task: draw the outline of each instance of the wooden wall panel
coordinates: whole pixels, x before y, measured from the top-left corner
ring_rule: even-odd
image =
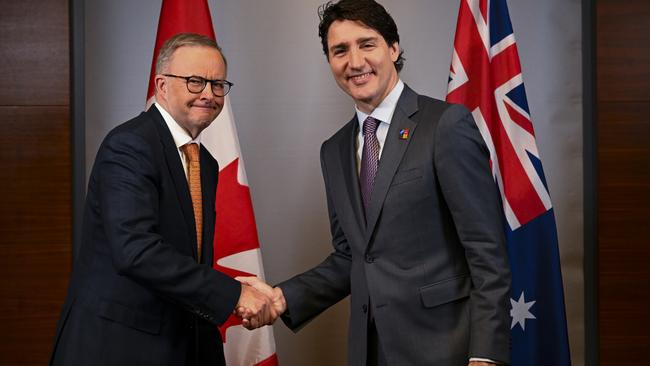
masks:
[[[2,105],[69,105],[69,71],[69,17],[67,0],[50,0],[46,1],[36,0],[0,0],[0,44],[2,48],[0,55],[0,101]]]
[[[2,240],[0,250],[0,288],[2,292],[2,305],[0,311],[0,322],[3,326],[0,335],[0,365],[46,365],[51,349],[54,331],[67,285],[71,262],[70,177],[70,155],[69,132],[65,127],[69,118],[69,107],[22,107],[0,107],[0,115],[3,119],[2,127],[16,133],[0,135],[0,144],[3,148],[0,157],[4,168],[0,170],[3,199],[0,208],[0,236]]]
[[[11,1],[0,0],[0,45],[0,167],[0,325],[0,365],[46,365],[51,351],[54,332],[67,286],[71,264],[71,165],[70,72],[69,21],[68,0],[43,1],[33,0]]]
[[[614,101],[629,101],[650,100],[650,74],[647,69],[650,64],[650,55],[648,51],[650,43],[650,7],[647,0],[627,0],[623,1],[611,0],[597,0],[597,54],[598,96],[599,100]]]
[[[647,364],[650,339],[650,313],[646,310],[650,300],[650,267],[647,263],[650,256],[650,163],[650,52],[650,2],[643,0],[620,1],[598,0],[597,5],[597,44],[598,184],[599,330],[600,338],[599,351],[600,365]]]

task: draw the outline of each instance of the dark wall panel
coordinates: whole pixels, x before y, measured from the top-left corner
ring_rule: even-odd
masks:
[[[30,0],[16,1],[2,0],[0,22],[0,141],[0,322],[0,365],[46,365],[52,346],[54,331],[67,286],[71,263],[71,152],[69,33],[68,2],[63,0],[45,1]]]
[[[647,68],[650,63],[650,54],[649,50],[650,40],[650,6],[647,0],[627,0],[623,1],[609,0],[598,0],[597,12],[598,42],[597,46],[598,62],[598,95],[600,100],[613,101],[631,101],[650,100],[650,73]]]
[[[647,364],[648,355],[647,348],[650,343],[650,313],[646,310],[650,299],[650,267],[647,263],[650,256],[650,170],[650,44],[650,2],[643,0],[626,1],[598,0],[597,5],[597,57],[598,143],[598,233],[600,365]]]
[[[0,135],[1,157],[3,167],[0,171],[3,199],[0,208],[0,235],[2,239],[0,250],[0,288],[2,292],[2,303],[0,311],[0,321],[3,330],[0,334],[0,365],[45,365],[51,349],[53,336],[69,274],[71,254],[70,195],[70,164],[69,131],[65,127],[69,118],[68,107],[22,107],[0,107],[0,115],[3,119],[2,128],[14,133]]]
[[[0,44],[2,48],[0,55],[0,104],[5,105],[69,105],[69,20],[67,0],[50,0],[46,1],[36,0],[0,0]]]

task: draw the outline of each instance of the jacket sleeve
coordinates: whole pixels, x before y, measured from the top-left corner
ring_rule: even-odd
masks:
[[[505,242],[501,206],[498,190],[490,170],[489,152],[470,113],[462,106],[456,105],[447,109],[441,118],[437,131],[435,145],[435,164],[442,193],[452,215],[459,238],[464,249],[472,281],[472,290],[470,294],[471,320],[469,357],[487,358],[501,362],[509,363],[509,329],[508,312],[510,288],[510,272]]]
[[[159,195],[161,169],[166,169],[162,157],[157,158],[153,144],[134,132],[119,132],[109,135],[101,147],[96,160],[97,188],[98,204],[113,266],[120,275],[127,277],[144,287],[184,307],[193,313],[214,324],[222,324],[234,309],[239,298],[241,287],[237,281],[205,265],[199,265],[193,257],[182,254],[177,250],[185,243],[168,243],[159,233],[160,216],[165,207],[160,207]]]

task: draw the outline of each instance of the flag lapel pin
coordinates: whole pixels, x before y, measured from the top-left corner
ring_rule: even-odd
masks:
[[[399,137],[400,140],[407,140],[409,137],[409,129],[407,128],[400,130]]]

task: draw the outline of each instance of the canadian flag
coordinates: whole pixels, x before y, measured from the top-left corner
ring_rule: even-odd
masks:
[[[262,261],[251,198],[240,150],[238,137],[228,95],[226,96],[223,110],[210,127],[203,131],[201,141],[219,162],[220,169],[216,200],[217,219],[215,224],[214,253],[214,268],[233,277],[240,275],[264,277]],[[147,109],[155,102],[154,91],[154,82],[156,58],[163,43],[177,33],[190,32],[202,34],[215,39],[210,12],[207,0],[163,0],[158,27],[147,96]],[[272,328],[267,326],[250,332],[243,328],[239,319],[232,315],[219,329],[223,338],[226,363],[230,366],[278,366],[278,361],[275,351],[275,343]]]

